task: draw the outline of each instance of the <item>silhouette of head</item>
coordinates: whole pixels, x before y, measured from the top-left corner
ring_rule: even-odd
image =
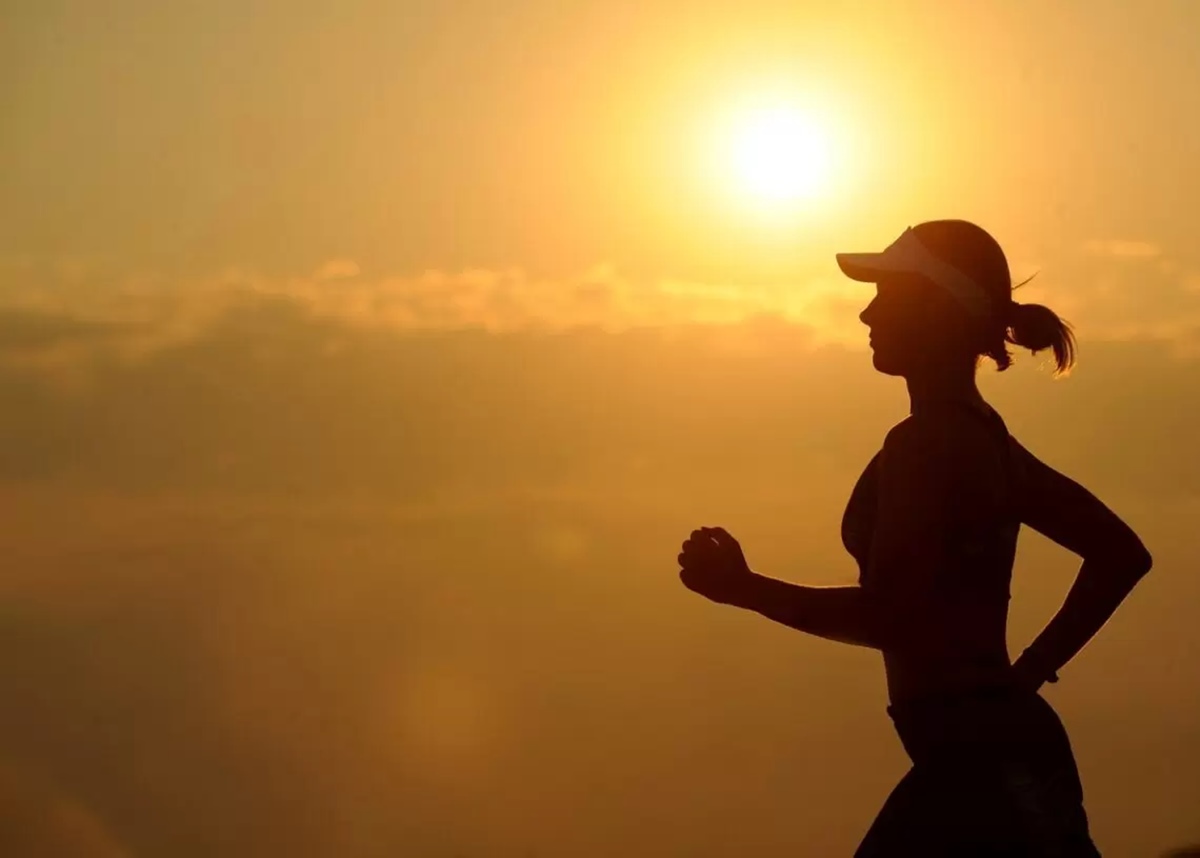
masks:
[[[907,230],[881,253],[838,254],[837,260],[844,273],[853,279],[877,284],[877,294],[859,317],[869,327],[875,368],[884,373],[909,377],[954,364],[974,366],[983,355],[993,358],[1001,371],[1013,362],[1006,344],[1013,343],[1035,352],[1052,348],[1058,371],[1063,373],[1074,363],[1074,338],[1068,325],[1046,306],[1016,303],[1012,298],[1013,286],[1006,257],[996,240],[979,226],[959,219],[924,222]]]

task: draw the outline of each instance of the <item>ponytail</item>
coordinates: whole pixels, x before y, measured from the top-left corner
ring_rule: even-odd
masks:
[[[1057,376],[1068,372],[1075,362],[1076,344],[1071,326],[1049,308],[1039,304],[1023,304],[1013,301],[1011,305],[1008,326],[1005,337],[1006,341],[1028,349],[1035,354],[1048,348],[1052,349],[1055,359]]]

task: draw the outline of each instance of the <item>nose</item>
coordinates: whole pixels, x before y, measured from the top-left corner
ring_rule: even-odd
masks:
[[[876,300],[873,299],[862,311],[859,315],[860,321],[866,326],[871,327],[873,318],[875,314],[874,309],[876,305]]]

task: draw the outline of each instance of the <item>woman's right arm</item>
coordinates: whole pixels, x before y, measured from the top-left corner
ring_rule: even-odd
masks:
[[[1152,568],[1152,557],[1132,529],[1089,491],[1016,445],[1024,474],[1021,492],[1021,521],[1082,558],[1083,562],[1076,579],[1059,611],[1018,659],[1015,666],[1035,684],[1056,679],[1057,671],[1070,661],[1103,626],[1140,579]]]
[[[730,603],[796,630],[837,642],[877,649],[883,648],[878,630],[880,626],[877,607],[860,586],[807,586],[794,584],[751,572]]]

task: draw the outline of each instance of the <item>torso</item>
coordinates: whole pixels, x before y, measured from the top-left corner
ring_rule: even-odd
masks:
[[[1020,522],[1015,502],[1017,477],[1010,436],[1001,418],[993,411],[966,405],[947,405],[946,419],[962,421],[980,450],[979,466],[986,469],[990,490],[987,496],[952,513],[950,553],[954,560],[937,585],[937,597],[947,610],[938,612],[942,626],[935,631],[940,645],[919,655],[884,651],[889,695],[893,703],[1009,683],[1011,668],[1007,652],[1006,627],[1010,580]],[[870,555],[877,511],[879,454],[864,469],[849,499],[842,522],[842,541],[859,566],[861,587],[884,590],[904,587],[904,580],[873,580],[870,570]],[[892,576],[903,576],[899,569]]]

